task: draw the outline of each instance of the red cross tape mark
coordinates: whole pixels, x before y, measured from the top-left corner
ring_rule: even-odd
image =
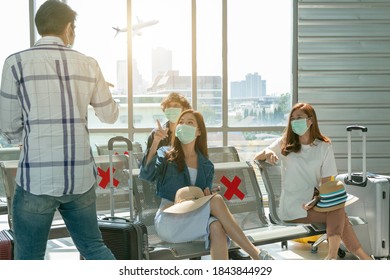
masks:
[[[221,183],[223,183],[227,188],[226,192],[225,192],[224,196],[227,200],[231,200],[234,194],[235,195],[241,200],[243,200],[245,196],[245,194],[241,192],[238,188],[241,182],[241,179],[237,176],[236,175],[230,183],[229,179],[224,176],[221,179]]]
[[[98,175],[102,177],[101,182],[100,180],[99,186],[103,188],[104,189],[106,188],[110,181],[110,175],[109,168],[105,171],[98,167]],[[114,187],[117,187],[119,183],[119,182],[115,177],[113,181]],[[115,172],[115,168],[113,168],[113,173]]]
[[[125,155],[129,155],[128,151],[125,151],[124,153]],[[116,155],[119,155],[119,153],[117,152],[113,153]]]
[[[124,166],[124,162],[122,161],[119,162],[115,165],[119,168],[123,168]],[[129,157],[129,154],[126,150],[124,153],[125,156]],[[115,152],[113,156],[119,156],[119,153],[117,152]],[[113,171],[114,174],[115,170],[115,168]]]

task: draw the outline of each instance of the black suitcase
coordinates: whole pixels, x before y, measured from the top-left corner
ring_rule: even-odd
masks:
[[[366,172],[366,137],[367,127],[354,125],[347,127],[348,139],[348,172],[345,174],[339,174],[336,179],[344,182],[347,192],[360,198],[358,201],[345,208],[349,216],[355,216],[363,218],[368,223],[365,225],[353,227],[363,247],[368,254],[372,255],[376,258],[390,258],[390,251],[389,247],[390,241],[390,177],[373,173]],[[352,169],[351,132],[354,130],[360,130],[363,135],[362,157],[363,161],[362,166],[362,173],[358,172],[352,173]]]
[[[137,260],[148,259],[148,248],[147,241],[148,239],[146,226],[140,222],[131,222],[130,220],[118,217],[109,217],[99,220],[99,227],[103,237],[103,240],[106,245],[112,252],[117,260]]]
[[[132,155],[132,142],[124,137],[118,136],[110,139],[108,143],[110,170],[110,206],[111,216],[98,219],[99,228],[102,234],[103,240],[106,245],[118,260],[132,260],[149,259],[148,248],[148,235],[146,226],[141,222],[134,220],[134,207],[133,194],[131,157]],[[112,158],[113,152],[113,146],[114,142],[124,142],[127,144],[129,155],[128,159],[129,163],[129,180],[128,178],[130,209],[130,219],[115,217],[114,195]]]
[[[13,260],[14,258],[14,239],[13,232],[10,230],[1,230],[0,233],[0,260]]]

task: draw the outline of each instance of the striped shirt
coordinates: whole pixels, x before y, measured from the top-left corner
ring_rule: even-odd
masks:
[[[97,117],[103,122],[112,124],[117,120],[119,112],[118,106],[114,101],[96,60],[64,46],[61,38],[48,36],[42,38],[31,48],[9,56],[5,61],[2,74],[0,97],[0,131],[11,143],[23,145],[16,176],[16,183],[21,186],[27,191],[37,195],[44,194],[54,196],[61,196],[65,194],[78,194],[83,193],[90,189],[96,181],[96,167],[91,150],[87,123],[88,105],[92,106]]]

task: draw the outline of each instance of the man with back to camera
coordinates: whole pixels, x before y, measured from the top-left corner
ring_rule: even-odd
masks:
[[[57,0],[49,0],[40,6],[35,17],[35,23],[38,31],[42,38],[31,48],[9,56],[4,63],[0,96],[0,132],[7,137],[10,142],[21,145],[21,153],[16,176],[16,186],[13,204],[13,227],[15,238],[15,259],[44,259],[47,241],[54,214],[58,209],[77,248],[85,259],[114,259],[113,253],[104,245],[98,226],[96,215],[96,196],[94,186],[96,179],[96,167],[90,147],[87,123],[88,105],[92,106],[98,118],[103,122],[112,124],[117,120],[119,112],[96,60],[69,48],[74,42],[76,13],[68,5]]]

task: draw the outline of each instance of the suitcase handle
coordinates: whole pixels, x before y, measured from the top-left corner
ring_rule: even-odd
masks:
[[[366,134],[368,130],[367,127],[359,125],[351,125],[346,128],[348,136],[348,144],[347,142],[348,148],[348,182],[355,184],[359,184],[363,185],[365,184],[367,179],[366,176]],[[362,182],[356,182],[352,180],[352,167],[351,169],[352,163],[351,165],[352,159],[352,151],[351,146],[352,148],[351,132],[355,130],[359,130],[362,131],[363,136],[362,145],[363,145],[362,150],[362,178]]]
[[[116,136],[114,137],[109,139],[108,144],[108,150],[111,151],[113,150],[113,144],[116,142],[125,142],[127,145],[127,149],[129,152],[132,151],[132,143],[128,138],[121,136]]]
[[[346,132],[351,132],[353,130],[361,130],[362,132],[366,132],[368,131],[367,127],[366,127],[359,125],[350,125],[352,126],[347,126],[346,130],[348,131]]]
[[[126,222],[131,222],[130,220],[122,217],[110,216],[106,217],[104,217],[100,220],[105,221],[113,221],[118,220]]]
[[[134,213],[133,196],[132,173],[132,158],[131,160],[133,146],[132,148],[132,142],[128,138],[121,136],[116,136],[111,138],[110,138],[108,142],[109,159],[110,189],[110,208],[111,216],[114,217],[115,213],[114,214],[115,210],[114,192],[113,183],[114,178],[113,173],[113,162],[112,158],[113,154],[113,147],[115,142],[125,142],[127,145],[127,150],[129,153],[128,159],[129,173],[129,178],[128,182],[129,188],[129,192],[130,214],[130,219],[133,220],[134,218]]]

